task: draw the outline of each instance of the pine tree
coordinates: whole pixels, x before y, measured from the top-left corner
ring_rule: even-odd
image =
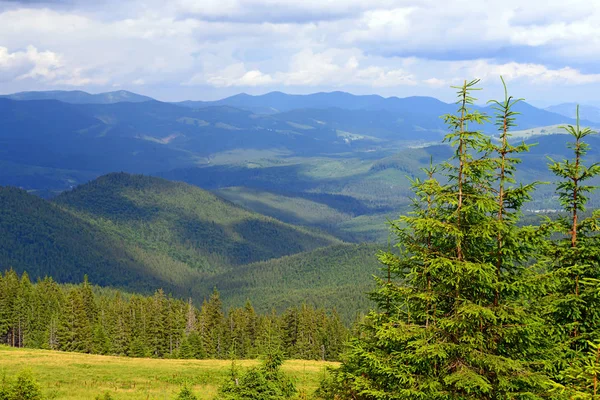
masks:
[[[600,212],[597,211],[587,218],[581,218],[580,214],[585,212],[589,196],[597,187],[586,183],[591,179],[600,175],[600,163],[585,165],[585,156],[590,146],[583,140],[594,132],[588,128],[582,129],[579,124],[579,109],[577,108],[577,122],[575,126],[570,125],[562,128],[575,140],[569,145],[575,156],[570,160],[557,161],[551,160],[550,169],[559,179],[557,186],[557,193],[565,214],[553,223],[548,223],[559,237],[548,246],[546,254],[550,270],[548,277],[552,286],[548,300],[548,314],[557,334],[556,340],[559,344],[554,362],[556,377],[569,387],[574,377],[590,366],[597,365],[597,345],[600,341],[600,246],[598,246],[600,229]],[[591,395],[599,393],[597,383],[587,392]]]
[[[169,327],[167,324],[169,310],[168,307],[168,302],[162,289],[158,289],[148,303],[149,307],[149,315],[148,342],[150,351],[153,357],[162,357],[170,352],[170,346]]]
[[[199,325],[201,325],[200,332],[203,339],[204,350],[209,358],[221,358],[226,357],[226,344],[224,335],[225,329],[225,320],[222,308],[222,304],[219,293],[215,288],[208,301],[204,302],[201,309]]]
[[[2,285],[0,292],[0,341],[14,347],[18,342],[17,338],[18,334],[16,304],[16,302],[20,286],[19,278],[15,271],[11,269],[5,272],[3,280],[0,282]]]
[[[536,241],[536,234],[530,229],[520,229],[517,225],[519,210],[533,186],[510,187],[515,161],[509,154],[527,150],[523,147],[511,147],[508,142],[508,131],[514,115],[511,110],[514,101],[508,97],[496,103],[501,130],[501,144],[494,144],[484,135],[472,127],[487,121],[487,117],[473,109],[474,98],[470,95],[479,81],[475,80],[458,87],[458,113],[443,116],[451,131],[445,138],[455,150],[454,158],[440,167],[425,168],[426,179],[413,179],[414,211],[391,224],[398,237],[398,255],[390,252],[380,254],[380,260],[386,267],[386,277],[378,280],[380,289],[372,296],[381,311],[373,311],[366,317],[360,337],[354,340],[342,366],[335,374],[337,395],[342,398],[363,399],[541,399],[550,383],[544,375],[535,371],[531,364],[537,357],[543,323],[528,311],[528,287],[525,264]]]
[[[85,306],[80,291],[76,289],[71,289],[68,294],[59,321],[59,325],[57,331],[57,339],[59,350],[90,353],[92,349],[92,332],[88,317],[85,311]]]

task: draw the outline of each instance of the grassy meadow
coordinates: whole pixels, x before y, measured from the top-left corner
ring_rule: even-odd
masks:
[[[92,399],[109,391],[112,399],[174,399],[183,383],[189,381],[198,399],[213,399],[217,393],[219,385],[227,378],[231,365],[230,360],[169,360],[104,356],[41,350],[19,349],[0,346],[0,376],[12,377],[23,370],[29,370],[40,384],[47,399],[79,400]],[[282,367],[295,381],[299,394],[311,395],[317,387],[324,373],[326,366],[333,366],[337,363],[315,361],[295,360],[287,360]],[[240,360],[236,362],[241,371],[258,363],[254,360]]]

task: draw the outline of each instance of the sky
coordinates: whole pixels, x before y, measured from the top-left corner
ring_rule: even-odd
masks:
[[[204,0],[46,0],[0,0],[0,94],[36,90],[83,90],[93,93],[116,90],[128,90],[166,101],[217,99],[242,92],[256,94],[278,91],[298,94],[340,90],[358,94],[375,94],[404,97],[414,95],[433,96],[445,101],[453,100],[454,90],[449,87],[468,79],[479,78],[485,90],[479,93],[480,101],[501,96],[500,74],[507,80],[511,93],[539,106],[568,102],[600,105],[600,0]]]

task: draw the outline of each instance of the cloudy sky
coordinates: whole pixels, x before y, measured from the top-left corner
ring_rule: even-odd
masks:
[[[431,95],[450,102],[454,93],[448,86],[464,79],[481,78],[486,91],[481,93],[482,98],[496,97],[499,93],[499,74],[508,80],[513,93],[539,105],[571,101],[600,105],[600,0],[478,0],[190,0],[50,0],[46,1],[0,0],[0,93],[33,90],[67,89],[94,92],[125,89],[152,96],[162,100],[215,99],[241,92],[256,94],[277,90],[294,93],[342,90],[360,94],[376,93],[387,96]]]

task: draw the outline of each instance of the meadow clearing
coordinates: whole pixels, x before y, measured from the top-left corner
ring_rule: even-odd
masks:
[[[231,368],[231,360],[174,360],[104,356],[43,350],[21,349],[0,346],[0,377],[5,376],[9,378],[24,370],[30,371],[41,386],[45,397],[49,399],[80,400],[93,399],[108,392],[113,399],[162,399],[174,399],[184,383],[188,382],[199,399],[213,399],[217,393],[219,385],[227,378]],[[294,379],[300,396],[306,395],[310,396],[318,386],[320,379],[324,376],[326,366],[335,366],[337,363],[301,360],[286,360],[281,368]],[[258,360],[237,360],[236,364],[241,371],[258,364]]]

